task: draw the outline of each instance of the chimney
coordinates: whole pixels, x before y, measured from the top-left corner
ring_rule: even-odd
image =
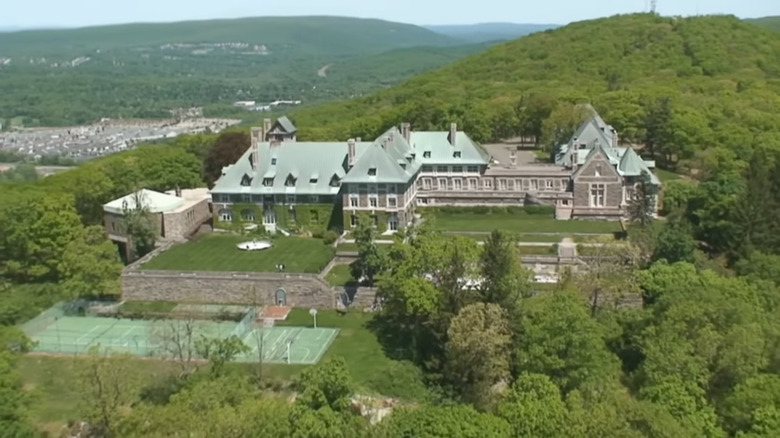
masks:
[[[405,122],[401,124],[401,133],[405,140],[408,142],[410,141],[410,133],[411,129],[410,127],[410,123]]]
[[[612,147],[615,148],[619,147],[619,139],[617,131],[613,128],[611,131],[612,135]]]
[[[271,119],[267,118],[265,118],[263,122],[263,140],[261,141],[267,141],[269,138],[269,133],[271,130]]]
[[[579,152],[577,148],[576,148],[572,151],[571,156],[571,166],[573,170],[576,170],[578,163],[578,154]]]
[[[449,140],[452,146],[456,145],[457,125],[456,123],[451,123],[450,126]]]
[[[262,133],[261,128],[253,127],[251,130],[251,152],[250,159],[252,170],[256,170],[258,166],[259,153],[258,152],[258,146],[261,141]]]
[[[516,149],[512,149],[511,151],[510,149],[510,158],[509,156],[510,162],[510,166],[511,168],[515,168],[517,163],[516,154]]]
[[[357,137],[355,141],[357,142],[355,143],[358,143],[362,141],[361,137]]]
[[[355,139],[349,139],[348,142],[348,165],[350,169],[355,164],[356,158],[356,154]]]

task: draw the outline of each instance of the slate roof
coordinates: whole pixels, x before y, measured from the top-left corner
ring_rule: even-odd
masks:
[[[140,198],[142,205],[148,208],[149,212],[156,213],[171,211],[181,206],[185,203],[184,199],[179,197],[146,189],[143,189],[135,193],[110,201],[103,206],[104,211],[116,214],[124,214],[125,208],[132,210],[136,209],[136,195]]]
[[[412,148],[397,128],[393,127],[380,136],[363,154],[358,157],[353,167],[344,179],[345,183],[407,183],[413,178],[421,167],[421,163],[418,158],[419,154]]]
[[[277,119],[277,124],[279,124],[282,129],[288,134],[293,134],[293,133],[297,132],[297,129],[294,125],[286,116],[282,116]]]
[[[642,160],[632,148],[627,148],[622,157],[617,168],[618,172],[622,176],[639,176],[646,167]]]
[[[490,157],[487,151],[479,145],[474,142],[463,132],[457,132],[454,147],[449,141],[449,132],[445,131],[425,131],[417,132],[413,131],[410,135],[410,143],[415,150],[418,157],[424,165],[486,165],[490,162]],[[454,152],[460,152],[460,157],[456,157]],[[430,158],[427,158],[425,152],[430,152]]]

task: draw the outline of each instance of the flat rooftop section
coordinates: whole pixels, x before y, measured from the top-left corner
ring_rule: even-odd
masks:
[[[104,211],[122,215],[126,209],[133,210],[138,207],[136,204],[137,198],[143,206],[148,208],[151,213],[162,213],[172,211],[184,205],[185,199],[174,196],[146,189],[143,189],[138,192],[110,201],[103,206]]]
[[[517,144],[501,143],[496,144],[487,144],[483,146],[496,162],[493,162],[488,170],[488,174],[498,175],[511,172],[513,174],[526,174],[531,175],[541,173],[547,175],[560,173],[562,177],[569,176],[571,171],[553,163],[539,161],[534,151],[525,149],[523,150],[517,150]],[[511,167],[510,152],[515,149],[516,159],[516,163],[515,167]]]
[[[187,210],[201,202],[205,201],[210,203],[212,198],[210,192],[207,188],[197,188],[193,189],[187,189],[181,190],[180,198],[184,200],[184,203],[170,212],[179,213]],[[164,193],[168,195],[176,196],[176,190],[171,190]]]

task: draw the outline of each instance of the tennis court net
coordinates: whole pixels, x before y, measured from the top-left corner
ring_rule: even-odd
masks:
[[[257,318],[257,309],[253,307],[254,308],[250,308],[246,315],[238,322],[236,328],[234,329],[232,334],[240,338],[242,338],[251,331],[254,327],[254,323]]]

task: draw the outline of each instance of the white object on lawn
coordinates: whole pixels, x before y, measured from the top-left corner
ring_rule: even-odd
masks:
[[[237,245],[238,249],[247,251],[264,250],[269,248],[273,245],[268,241],[252,240],[254,241],[243,242]]]

